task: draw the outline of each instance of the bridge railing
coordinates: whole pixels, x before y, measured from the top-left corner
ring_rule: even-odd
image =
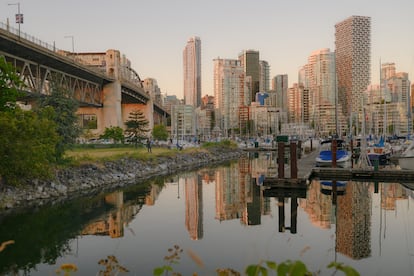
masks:
[[[45,42],[44,42],[37,38],[33,36],[26,33],[22,32],[18,29],[10,26],[9,24],[5,24],[1,22],[0,23],[0,28],[19,37],[29,41],[33,43],[42,47],[46,48],[51,51],[55,52],[59,49],[56,49],[54,45],[51,45]]]
[[[20,30],[2,22],[0,22],[0,28],[18,37],[37,45],[42,47],[59,55],[63,57],[70,58],[58,53],[60,52],[67,52],[67,51],[56,48],[54,44],[52,45],[43,41],[33,36],[26,33],[20,31]],[[136,86],[142,89],[142,84],[140,79],[138,75],[132,68],[127,71],[131,74],[131,70],[137,76],[128,78],[121,73],[120,79],[125,82],[132,86]],[[92,66],[88,66],[87,62],[83,60],[77,60],[75,56],[75,58],[71,58],[70,57],[71,61],[76,63],[82,66],[84,66],[91,70],[101,74],[108,75],[105,70],[100,69]],[[145,92],[143,96],[148,96]]]
[[[6,31],[32,43],[42,47],[59,55],[63,57],[70,58],[71,62],[74,62],[82,66],[84,66],[91,70],[99,73],[108,76],[105,70],[100,69],[93,66],[86,61],[85,60],[77,59],[75,53],[75,56],[71,56],[72,53],[67,56],[60,54],[63,53],[67,53],[67,51],[62,49],[56,48],[54,44],[52,45],[41,40],[33,36],[26,33],[20,31],[20,30],[2,22],[0,22],[0,28]],[[121,76],[123,80],[128,82],[133,85],[140,87],[142,87],[141,81],[137,82],[133,78],[129,79],[125,78],[125,76]]]

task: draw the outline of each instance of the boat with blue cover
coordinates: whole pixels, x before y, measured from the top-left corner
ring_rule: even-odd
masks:
[[[332,140],[332,139],[328,140],[325,140],[321,142],[320,146],[320,150],[318,155],[316,158],[316,166],[321,167],[331,167],[333,163]],[[350,164],[351,159],[351,155],[345,147],[344,145],[344,141],[342,140],[336,140],[337,144],[336,155],[336,165],[339,167],[348,167]]]

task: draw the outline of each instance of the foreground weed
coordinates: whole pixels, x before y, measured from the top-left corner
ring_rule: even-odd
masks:
[[[174,245],[174,247],[168,249],[169,255],[165,256],[164,260],[167,264],[163,266],[155,268],[153,271],[153,275],[156,276],[160,276],[164,274],[167,275],[170,271],[173,275],[177,276],[180,276],[181,274],[174,272],[173,269],[172,265],[177,264],[178,264],[181,258],[180,256],[183,251],[178,245]]]
[[[63,272],[63,275],[66,276],[70,276],[72,272],[76,272],[78,269],[76,265],[74,264],[69,263],[67,264],[63,264],[56,270],[56,274],[59,275]]]
[[[103,276],[119,275],[119,273],[126,273],[130,271],[121,265],[119,263],[116,257],[112,255],[110,255],[105,259],[101,259],[98,263],[99,265],[103,265],[105,268],[105,270],[101,270],[98,275]]]

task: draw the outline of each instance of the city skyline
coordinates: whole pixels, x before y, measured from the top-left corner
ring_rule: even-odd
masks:
[[[0,22],[5,23],[8,17],[11,27],[19,28],[14,19],[18,3],[24,18],[21,31],[63,50],[79,52],[102,52],[112,48],[118,50],[128,58],[142,79],[149,78],[156,79],[162,93],[183,98],[183,82],[182,49],[189,37],[198,36],[203,43],[202,54],[202,95],[213,95],[213,60],[217,58],[236,59],[241,51],[252,49],[260,52],[260,60],[268,61],[270,68],[270,79],[277,75],[288,74],[289,87],[298,81],[298,72],[300,67],[307,63],[308,56],[315,50],[326,48],[335,51],[335,24],[353,15],[358,15],[372,17],[371,84],[377,84],[379,77],[379,59],[383,62],[394,62],[399,72],[407,72],[410,77],[414,70],[414,61],[413,38],[409,36],[414,20],[410,15],[410,11],[414,4],[407,0],[400,0],[387,3],[352,1],[333,5],[327,1],[320,1],[313,3],[298,0],[287,3],[272,3],[262,0],[252,3],[245,1],[176,1],[172,2],[159,0],[136,3],[132,1],[123,1],[122,6],[118,3],[94,1],[81,2],[76,0],[70,2],[44,0],[40,2],[24,1],[20,2],[0,1]]]

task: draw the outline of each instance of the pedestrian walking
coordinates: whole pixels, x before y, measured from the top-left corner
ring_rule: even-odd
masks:
[[[151,141],[148,137],[147,142],[147,152],[151,152],[150,153],[152,152],[151,145]]]

